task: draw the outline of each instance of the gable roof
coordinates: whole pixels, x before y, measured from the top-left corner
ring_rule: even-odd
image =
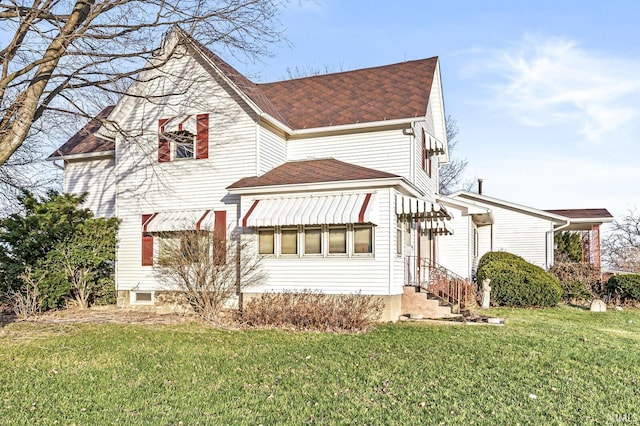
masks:
[[[233,189],[290,185],[335,182],[380,179],[400,179],[400,176],[332,159],[325,159],[295,161],[287,162],[258,177],[245,177],[228,186],[227,189]]]
[[[199,51],[213,63],[236,87],[239,90],[255,103],[258,108],[290,127],[287,120],[271,102],[258,85],[254,83],[226,62],[213,52],[187,34],[183,32],[183,36]]]
[[[573,219],[603,219],[606,221],[610,221],[610,219],[613,219],[613,215],[605,208],[594,208],[592,209],[568,209],[546,210],[547,212],[567,217]]]
[[[420,117],[426,116],[427,106],[437,64],[437,57],[411,61],[376,67],[257,85],[284,116],[292,129],[302,129]]]
[[[456,199],[462,198],[473,203],[486,204],[497,206],[518,211],[525,214],[541,217],[560,224],[567,222],[567,217],[546,211],[537,209],[519,204],[481,194],[465,191],[458,191],[448,196],[451,198]]]
[[[105,108],[92,119],[81,129],[48,157],[48,159],[53,159],[70,156],[94,153],[106,152],[115,150],[115,144],[113,140],[102,138],[96,134],[102,125],[103,121],[107,118],[115,106],[109,106]]]
[[[291,131],[345,125],[425,117],[431,90],[438,65],[437,57],[357,70],[261,84],[254,83],[205,46],[176,26],[177,33],[191,50],[209,61],[232,86],[261,112],[268,115]],[[66,155],[92,154],[115,149],[112,141],[97,136],[101,121],[94,119],[48,158],[53,159]],[[107,107],[96,118],[106,118],[114,107]]]

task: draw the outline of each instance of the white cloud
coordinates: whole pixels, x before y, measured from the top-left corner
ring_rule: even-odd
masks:
[[[586,139],[597,142],[640,116],[640,103],[636,101],[640,96],[640,60],[618,57],[585,50],[575,41],[563,38],[546,38],[538,36],[525,36],[522,41],[503,50],[484,52],[481,59],[476,60],[466,71],[466,77],[476,79],[481,78],[484,86],[490,89],[492,94],[485,104],[511,116],[523,125],[538,126],[564,124],[575,127]]]

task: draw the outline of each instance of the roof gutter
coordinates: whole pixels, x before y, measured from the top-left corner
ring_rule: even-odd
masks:
[[[410,195],[417,197],[424,195],[418,189],[403,178],[398,177],[393,178],[373,179],[346,181],[311,183],[281,185],[263,186],[259,186],[239,188],[227,188],[227,191],[232,194],[244,195],[251,194],[260,194],[284,192],[292,192],[330,190],[339,190],[377,187],[400,186]]]
[[[411,124],[416,120],[414,116],[413,118],[408,118],[385,120],[370,122],[354,123],[342,125],[317,127],[312,128],[298,129],[295,130],[291,129],[287,129],[291,136],[305,136],[310,134],[356,130],[373,127],[380,127],[395,126],[407,124],[410,129]]]
[[[115,156],[115,150],[110,150],[108,151],[102,151],[86,153],[78,154],[66,155],[50,156],[45,159],[48,161],[64,160],[63,161],[78,159],[85,159],[99,157]]]

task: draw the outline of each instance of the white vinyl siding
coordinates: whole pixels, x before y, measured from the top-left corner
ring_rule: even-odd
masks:
[[[401,129],[390,130],[308,138],[291,140],[287,141],[288,157],[289,161],[305,160],[314,158],[318,159],[331,157],[341,161],[402,176],[411,182],[411,136],[404,135]]]
[[[376,194],[380,211],[380,220],[373,230],[373,254],[359,255],[352,253],[351,246],[347,247],[347,254],[328,254],[328,247],[323,248],[324,255],[264,257],[261,262],[267,276],[267,281],[260,285],[247,290],[253,293],[272,291],[297,291],[312,289],[331,294],[341,294],[359,292],[378,295],[402,294],[402,261],[397,262],[395,251],[395,207],[390,205],[393,190],[378,190]],[[254,202],[251,196],[242,199],[242,217]],[[323,238],[328,244],[328,238],[325,230]],[[389,275],[398,269],[400,274]],[[391,265],[399,262],[399,268]],[[325,229],[333,229],[333,226],[326,226]],[[246,237],[255,239],[255,234]],[[349,236],[348,241],[353,237]]]
[[[493,234],[493,251],[504,251],[512,253],[522,257],[527,261],[543,268],[548,268],[547,259],[548,250],[547,243],[547,231],[553,230],[553,223],[549,220],[513,210],[492,206],[492,212],[494,217]],[[480,257],[488,251],[486,243],[481,246],[486,250],[478,252]]]
[[[422,157],[423,153],[422,144],[422,130],[424,127],[427,139],[429,138],[429,131],[425,127],[423,120],[414,124],[414,152],[415,150],[414,157],[415,159],[413,163],[415,178],[415,185],[427,194],[435,194],[437,191],[438,167],[438,155],[431,155],[428,160],[431,161],[431,176],[429,176],[422,166]]]
[[[478,228],[478,260],[488,251],[506,251],[522,257],[527,261],[543,268],[548,269],[551,265],[553,255],[549,238],[549,232],[553,230],[554,222],[549,219],[536,214],[494,203],[474,201],[478,204],[491,209],[494,221],[493,225],[482,226]],[[460,200],[470,200],[461,195]]]
[[[122,122],[133,132],[137,132],[138,136],[129,140],[119,137],[116,142],[117,173],[119,179],[117,201],[118,214],[121,221],[118,246],[117,285],[119,290],[138,290],[143,291],[168,289],[154,276],[153,267],[141,267],[141,214],[177,210],[227,210],[227,229],[237,226],[239,196],[229,196],[225,187],[243,177],[256,174],[256,134],[257,118],[224,81],[212,79],[199,62],[188,56],[172,60],[169,64],[170,73],[187,74],[198,83],[188,87],[179,87],[180,81],[173,82],[165,78],[151,79],[146,90],[157,95],[161,92],[182,94],[169,97],[168,105],[146,103],[131,99],[124,101]],[[157,135],[159,118],[200,113],[209,113],[209,152],[208,159],[188,161],[157,163]],[[189,105],[181,110],[176,105]]]
[[[472,231],[472,223],[471,216],[462,216],[460,211],[448,206],[447,208],[454,214],[455,219],[447,222],[447,227],[453,231],[453,235],[445,235],[437,237],[437,262],[454,273],[465,278],[470,278],[472,274],[472,251],[471,239],[473,238]]]
[[[116,182],[114,170],[115,170],[115,162],[113,157],[105,157],[83,160],[75,160],[65,162],[63,191],[69,193],[78,194],[87,193],[87,197],[83,206],[90,209],[97,217],[113,217],[116,215],[115,206]]]
[[[284,138],[275,133],[269,128],[262,126],[258,126],[258,175],[261,175],[273,169],[286,162],[287,156],[287,147]]]

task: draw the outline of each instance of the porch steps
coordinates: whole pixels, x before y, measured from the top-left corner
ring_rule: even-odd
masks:
[[[410,286],[405,286],[402,299],[402,315],[409,315],[410,318],[419,319],[437,319],[456,318],[462,315],[452,313],[452,307],[448,305],[443,305],[439,299],[429,298],[428,293],[417,291],[416,287]]]

